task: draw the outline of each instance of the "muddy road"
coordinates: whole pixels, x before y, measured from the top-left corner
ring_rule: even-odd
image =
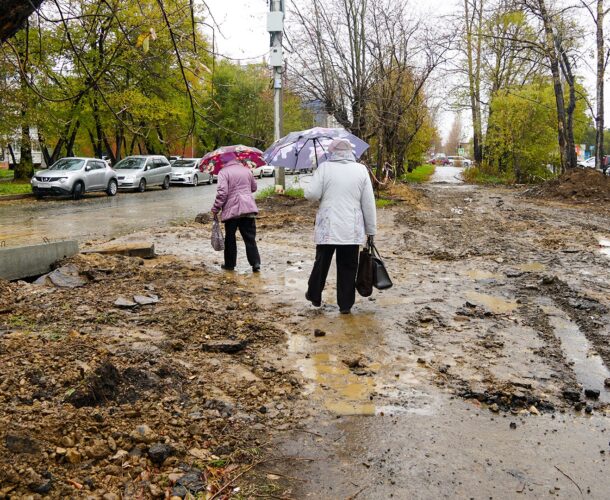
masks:
[[[213,456],[226,461],[222,445],[236,427],[242,429],[231,442],[231,448],[256,447],[254,468],[241,468],[233,486],[264,498],[514,498],[518,496],[607,499],[610,488],[607,459],[610,452],[610,342],[610,259],[605,242],[610,241],[610,211],[592,205],[576,206],[521,197],[519,191],[440,183],[414,189],[399,187],[391,195],[401,202],[380,211],[378,243],[396,287],[358,301],[351,316],[339,315],[334,296],[334,268],[321,309],[313,309],[303,296],[314,253],[312,238],[315,207],[307,202],[282,199],[263,204],[258,223],[262,273],[251,274],[240,246],[237,273],[221,272],[222,257],[209,246],[210,226],[192,223],[138,232],[117,240],[152,240],[161,255],[154,277],[144,267],[133,291],[145,293],[152,280],[163,301],[160,316],[153,321],[154,308],[128,314],[113,312],[112,350],[155,349],[155,359],[188,369],[181,379],[183,395],[170,392],[179,432],[168,432],[165,413],[153,420],[167,443],[183,440],[182,449],[202,449],[214,442]],[[205,405],[206,398],[231,404],[240,411],[225,423],[217,414],[204,431],[190,435],[194,403]],[[238,354],[200,355],[200,344],[211,330],[213,339],[233,335],[235,328],[241,336],[253,335],[254,346]],[[106,491],[125,496],[135,490],[151,497],[140,476],[105,479]],[[90,340],[98,330],[109,336],[107,323],[100,315],[100,302],[114,300],[122,288],[108,283],[109,299],[98,298],[93,310],[82,309],[102,326],[86,331]],[[149,467],[140,459],[138,466],[158,492],[172,493],[173,478]],[[115,431],[128,452],[129,435],[118,422]],[[227,289],[224,299],[213,307],[208,298]],[[20,381],[14,364],[5,379]],[[147,422],[144,408],[133,422]],[[85,477],[85,467],[66,472]],[[181,464],[175,459],[167,465],[177,471]],[[216,387],[213,399],[207,394],[206,386]],[[154,393],[144,399],[154,409]],[[128,328],[131,320],[139,327],[131,334]],[[14,363],[14,352],[5,351],[5,357]],[[194,381],[201,381],[200,402]],[[125,274],[122,285],[133,283]],[[119,417],[130,408],[120,407]]]
[[[325,296],[326,304],[316,311],[302,298],[315,249],[311,242],[312,206],[292,207],[287,215],[275,217],[263,213],[259,223],[264,272],[259,276],[249,274],[243,254],[240,259],[241,272],[226,277],[227,281],[256,291],[258,300],[287,332],[287,352],[281,361],[283,370],[296,370],[305,381],[305,399],[300,403],[301,429],[275,440],[272,449],[301,459],[278,468],[278,476],[293,478],[284,484],[280,481],[276,490],[294,498],[428,498],[446,497],[507,498],[523,494],[574,498],[582,493],[592,498],[606,498],[610,487],[607,471],[610,388],[606,386],[610,367],[610,260],[601,245],[610,235],[609,212],[523,198],[516,191],[481,188],[459,184],[428,185],[407,197],[408,202],[381,211],[378,244],[395,281],[395,288],[358,301],[352,316],[339,316],[334,297],[333,278]],[[201,250],[200,236],[208,231],[188,228],[156,235],[157,249],[185,257]],[[219,266],[220,258],[204,247],[206,261]],[[315,329],[325,332],[324,337],[314,337]]]
[[[19,201],[0,202],[0,241],[6,246],[12,246],[41,243],[44,237],[51,240],[74,239],[83,242],[95,238],[109,238],[148,228],[157,228],[176,221],[191,220],[198,212],[210,209],[216,194],[216,185],[174,186],[166,191],[155,187],[144,193],[120,192],[115,198],[104,195],[90,194],[77,201],[68,199],[48,198],[39,201],[31,199]],[[265,178],[258,181],[259,189],[273,185],[273,178]]]

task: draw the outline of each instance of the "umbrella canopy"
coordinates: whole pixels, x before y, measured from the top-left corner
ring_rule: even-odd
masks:
[[[352,145],[355,158],[359,158],[369,148],[368,144],[346,130],[341,128],[328,128],[317,127],[310,129],[291,133],[276,142],[264,153],[263,157],[268,165],[293,169],[308,169],[325,161],[329,158],[328,147],[333,140],[340,138],[348,140]]]
[[[205,155],[202,159],[200,166],[215,175],[229,162],[237,160],[241,162],[244,166],[252,168],[262,166],[266,164],[263,158],[263,152],[256,148],[242,145],[233,145],[231,146],[223,146]]]

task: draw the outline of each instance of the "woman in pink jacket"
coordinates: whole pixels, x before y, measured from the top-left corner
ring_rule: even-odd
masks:
[[[255,218],[258,213],[258,209],[253,196],[257,189],[257,185],[251,170],[235,159],[221,169],[218,175],[218,184],[216,197],[212,210],[215,217],[221,211],[221,219],[225,226],[225,241],[223,269],[233,271],[236,265],[237,255],[236,230],[239,229],[245,244],[247,259],[254,272],[260,272],[260,258],[256,242],[256,227]]]

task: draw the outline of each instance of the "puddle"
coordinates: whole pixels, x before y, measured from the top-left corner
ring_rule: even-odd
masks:
[[[508,300],[501,297],[479,293],[473,291],[467,293],[468,300],[478,305],[482,305],[489,310],[495,313],[508,313],[514,311],[518,306],[517,302]]]
[[[479,270],[470,270],[466,272],[467,276],[475,280],[497,280],[505,278],[502,274],[495,273],[487,271]]]
[[[610,239],[604,238],[603,238],[599,240],[600,250],[602,254],[610,257]]]
[[[578,381],[585,388],[600,390],[600,401],[610,403],[610,392],[604,387],[604,380],[610,376],[610,372],[606,367],[601,358],[591,347],[590,343],[582,333],[577,325],[566,318],[560,310],[552,306],[544,306],[544,310],[549,316],[549,320],[555,331],[556,336],[561,340],[562,346],[568,360],[571,360],[574,364],[572,367]]]
[[[524,264],[523,264],[516,266],[520,271],[527,272],[540,272],[544,271],[548,268],[545,264],[538,262],[532,262]]]

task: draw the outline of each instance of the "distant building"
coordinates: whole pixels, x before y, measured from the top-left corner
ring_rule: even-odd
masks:
[[[313,100],[304,104],[303,107],[312,113],[313,117],[313,127],[336,128],[343,128],[331,113],[330,115],[326,110],[324,105],[322,101],[318,100]]]
[[[21,156],[20,137],[20,131],[16,131],[12,137],[13,138],[4,138],[0,147],[0,164],[9,165],[13,163],[13,159],[9,150],[7,143],[10,143],[16,163],[20,163]],[[38,138],[38,132],[37,127],[30,127],[30,138],[32,150],[32,160],[34,165],[42,165],[44,161]]]

